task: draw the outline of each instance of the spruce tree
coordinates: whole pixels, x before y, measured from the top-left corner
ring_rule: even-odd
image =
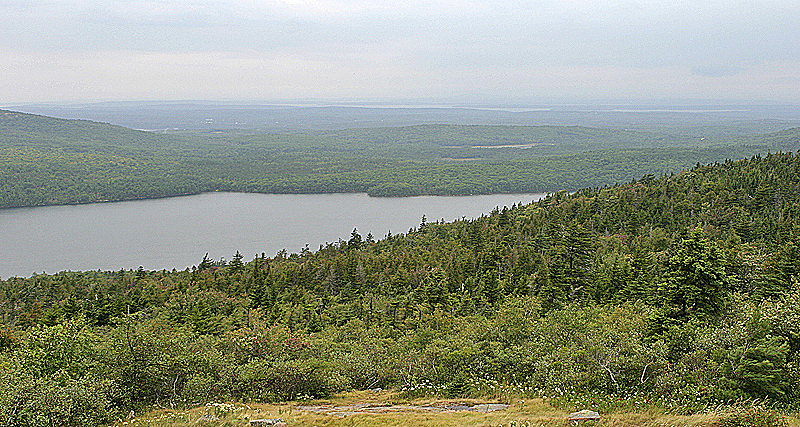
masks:
[[[683,240],[676,254],[669,260],[665,282],[660,285],[659,292],[663,304],[673,318],[684,319],[705,317],[718,314],[722,311],[732,282],[735,278],[728,276],[724,268],[724,261],[722,252],[718,246],[711,242],[703,230],[698,227],[691,231],[689,236]]]

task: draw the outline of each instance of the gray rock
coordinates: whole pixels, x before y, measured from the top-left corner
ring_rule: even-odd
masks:
[[[207,414],[205,414],[198,418],[197,422],[211,422],[219,420],[219,418],[213,415]]]
[[[471,411],[475,410],[470,406],[464,405],[455,404],[457,405],[449,405],[445,406],[445,409],[451,411]]]
[[[574,423],[589,421],[599,421],[601,418],[599,413],[593,411],[587,410],[580,410],[582,411],[575,412],[569,415],[568,420]]]
[[[509,405],[505,404],[480,404],[472,407],[472,410],[478,412],[490,412],[507,409]]]
[[[287,425],[283,419],[279,418],[275,419],[258,419],[250,421],[250,427],[263,427],[267,426],[280,427]]]

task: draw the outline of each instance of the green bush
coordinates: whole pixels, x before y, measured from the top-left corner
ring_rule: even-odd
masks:
[[[739,410],[726,416],[720,420],[717,427],[788,427],[788,423],[785,417],[772,410],[758,407],[751,407]]]
[[[0,354],[0,425],[14,427],[53,425],[76,426],[94,426],[108,423],[118,412],[110,398],[110,381],[101,377],[93,368],[91,363],[95,351],[91,342],[93,335],[85,329],[82,321],[72,321],[53,326],[38,326],[31,329],[16,350]]]
[[[92,378],[82,378],[65,382],[45,378],[32,381],[20,381],[15,378],[19,385],[10,390],[4,387],[2,391],[4,402],[0,403],[0,424],[9,427],[19,427],[51,425],[76,426],[95,426],[110,423],[116,413],[107,396],[109,382]]]
[[[285,401],[298,399],[326,397],[337,388],[335,384],[327,375],[327,366],[318,361],[310,360],[298,360],[277,362],[261,359],[257,359],[239,368],[237,375],[238,380],[234,385],[237,394],[241,399],[259,401]]]

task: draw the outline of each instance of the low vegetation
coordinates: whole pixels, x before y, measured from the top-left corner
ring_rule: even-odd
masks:
[[[261,255],[246,263],[238,252],[228,263],[206,259],[186,271],[66,272],[0,281],[0,425],[101,425],[154,407],[180,411],[214,402],[268,403],[325,399],[350,390],[394,389],[398,399],[484,399],[549,405],[561,414],[585,408],[632,419],[680,419],[768,425],[784,425],[781,416],[797,409],[800,378],[800,157],[789,153],[699,167],[675,175],[649,176],[621,186],[556,193],[534,204],[496,210],[491,215],[447,224],[422,220],[418,228],[377,241],[353,231],[350,239],[296,254]]]
[[[343,407],[358,405],[402,405],[440,408],[455,405],[475,404],[485,400],[467,399],[407,399],[388,391],[372,392],[368,391],[339,394],[330,399],[315,401],[297,401],[268,404],[262,403],[211,403],[198,407],[186,409],[162,409],[134,416],[124,421],[115,423],[114,426],[168,427],[197,426],[247,426],[252,419],[283,419],[288,425],[365,426],[448,426],[563,427],[569,413],[567,409],[554,406],[541,399],[505,398],[509,405],[507,409],[487,413],[451,410],[442,412],[416,409],[369,414],[335,415],[306,411],[299,408],[311,405],[325,405]],[[658,410],[644,410],[632,412],[614,412],[602,414],[601,423],[585,422],[583,426],[600,425],[616,427],[654,426],[713,426],[717,427],[732,426],[798,426],[800,422],[797,418],[781,416],[772,411],[756,407],[744,409],[723,409],[713,412],[689,415],[668,414]]]

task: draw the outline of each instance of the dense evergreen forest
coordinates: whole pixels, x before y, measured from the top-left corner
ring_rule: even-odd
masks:
[[[574,126],[509,126],[432,124],[416,126],[311,131],[274,134],[239,129],[164,133],[144,132],[92,121],[58,119],[9,111],[0,112],[0,208],[152,198],[216,191],[291,193],[366,192],[374,196],[408,196],[424,194],[455,195],[487,193],[529,193],[568,190],[627,182],[642,176],[676,172],[696,165],[776,152],[793,152],[800,149],[800,128],[759,135],[750,135],[700,128],[682,133],[609,129]]]
[[[463,397],[507,394],[547,398],[559,405],[580,409],[645,408],[691,414],[722,406],[758,403],[784,411],[797,409],[800,382],[800,155],[776,153],[737,161],[727,160],[674,174],[648,175],[621,185],[555,193],[536,203],[496,211],[479,219],[442,223],[423,219],[417,228],[378,240],[354,230],[350,239],[296,254],[259,255],[249,262],[238,252],[228,263],[207,259],[184,271],[69,272],[0,281],[0,425],[100,425],[138,408],[191,406],[219,400],[266,401],[320,397],[344,389],[396,388],[406,394]],[[763,137],[758,144],[798,144],[796,130]],[[660,151],[616,152],[628,162],[638,154]],[[721,157],[735,148],[719,148]],[[141,134],[158,142],[161,136]]]

